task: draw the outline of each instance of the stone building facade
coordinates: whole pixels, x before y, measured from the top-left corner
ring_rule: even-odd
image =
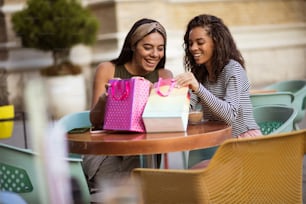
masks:
[[[127,32],[135,21],[144,17],[156,19],[164,25],[168,33],[167,56],[167,68],[171,69],[175,75],[184,71],[182,63],[183,53],[183,36],[187,22],[196,15],[203,13],[208,13],[221,17],[231,30],[235,40],[246,61],[246,68],[252,87],[257,88],[270,83],[287,79],[306,79],[306,0],[300,0],[181,0],[82,0],[83,5],[90,8],[100,21],[100,27],[97,44],[90,48],[78,46],[73,50],[71,57],[84,66],[88,88],[88,107],[90,103],[90,96],[93,72],[99,62],[111,59],[117,56]],[[38,70],[46,65],[51,64],[51,58],[49,53],[42,53],[36,50],[22,48],[12,29],[10,18],[13,13],[23,8],[25,0],[0,0],[0,69],[5,69],[8,74],[8,86],[11,102],[21,106],[24,86],[28,79],[39,77]]]

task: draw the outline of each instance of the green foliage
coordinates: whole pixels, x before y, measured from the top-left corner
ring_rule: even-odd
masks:
[[[74,45],[78,44],[93,45],[96,41],[98,29],[98,20],[92,15],[88,9],[83,7],[77,0],[28,0],[26,8],[19,12],[17,12],[12,16],[13,29],[21,39],[22,45],[28,48],[35,48],[44,51],[52,51],[55,65],[66,59],[69,55],[70,50]]]

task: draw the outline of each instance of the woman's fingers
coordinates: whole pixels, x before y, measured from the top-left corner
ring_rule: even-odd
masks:
[[[185,73],[181,74],[176,77],[175,78],[176,81],[178,85],[183,86],[187,86],[191,84],[193,82],[194,78],[192,73]]]
[[[183,73],[176,76],[175,79],[177,83],[178,86],[190,86],[188,87],[194,91],[198,90],[199,86],[199,84],[197,80],[194,76],[193,73],[189,72],[185,72],[187,73]]]

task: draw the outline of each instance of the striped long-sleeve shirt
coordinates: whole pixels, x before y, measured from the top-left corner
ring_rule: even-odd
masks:
[[[191,106],[195,106],[199,102],[202,104],[204,113],[204,118],[210,120],[224,121],[226,123],[232,126],[232,132],[233,138],[249,130],[254,129],[260,129],[255,121],[253,114],[253,109],[251,103],[249,93],[250,85],[245,71],[237,61],[231,60],[224,68],[220,75],[219,75],[216,83],[212,83],[207,80],[202,85],[201,83],[198,91],[191,93]]]

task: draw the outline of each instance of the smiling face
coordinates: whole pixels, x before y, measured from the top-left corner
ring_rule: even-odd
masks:
[[[137,43],[135,49],[132,62],[134,69],[133,71],[139,73],[137,74],[142,74],[154,71],[156,67],[160,61],[164,56],[165,48],[165,42],[163,37],[160,33],[156,32],[154,32],[146,36]]]
[[[212,38],[208,35],[206,30],[202,27],[195,27],[190,31],[189,36],[189,40],[188,47],[189,51],[192,55],[197,65],[198,64],[205,64],[205,65],[209,70],[211,67],[211,59],[213,55],[214,45]]]

